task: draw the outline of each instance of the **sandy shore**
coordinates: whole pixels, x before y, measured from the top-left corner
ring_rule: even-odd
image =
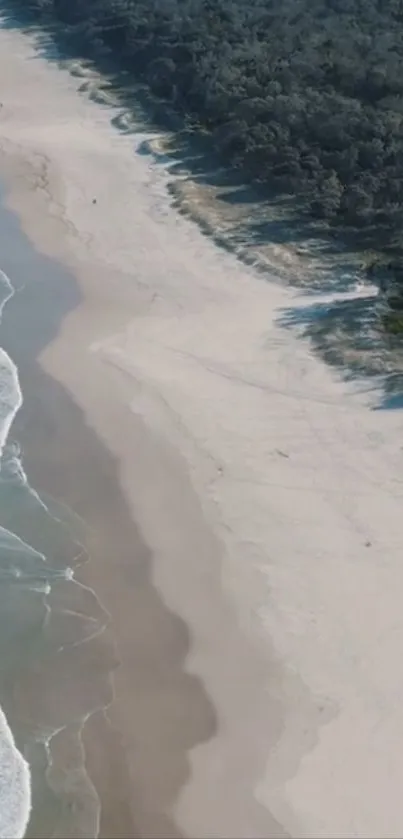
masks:
[[[38,399],[26,464],[36,486],[63,499],[90,523],[94,536],[86,577],[111,616],[111,631],[121,665],[114,672],[115,696],[107,721],[93,717],[86,731],[87,756],[104,805],[102,834],[152,836],[402,836],[403,823],[401,731],[403,727],[401,507],[402,493],[401,417],[398,412],[375,411],[380,396],[340,382],[313,354],[309,345],[278,326],[277,317],[286,309],[303,310],[304,299],[260,277],[217,248],[169,207],[166,172],[135,151],[145,135],[122,136],[110,125],[111,110],[77,93],[81,81],[37,54],[30,37],[4,29],[0,33],[1,90],[0,145],[10,188],[9,201],[36,247],[67,265],[77,278],[82,298],[39,357],[43,370],[60,384],[59,397]]]

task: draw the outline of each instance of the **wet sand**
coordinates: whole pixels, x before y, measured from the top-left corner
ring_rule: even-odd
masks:
[[[39,493],[61,502],[83,519],[89,534],[86,540],[89,561],[75,576],[91,587],[110,616],[109,628],[91,649],[82,651],[82,664],[75,658],[66,695],[60,693],[60,678],[67,689],[66,676],[56,668],[24,675],[19,693],[19,713],[31,712],[39,697],[47,696],[50,709],[63,700],[68,708],[93,706],[96,696],[107,709],[91,715],[82,732],[88,772],[101,801],[100,837],[174,837],[186,835],[284,836],[284,832],[267,810],[254,799],[252,785],[264,755],[260,748],[248,754],[249,717],[267,716],[267,664],[238,626],[229,601],[222,594],[219,582],[220,544],[208,524],[182,458],[156,430],[150,429],[131,411],[132,383],[120,370],[106,370],[95,354],[88,354],[89,341],[105,328],[113,329],[127,318],[126,305],[141,312],[151,291],[130,287],[130,277],[103,264],[76,263],[66,233],[69,229],[58,208],[59,188],[57,172],[49,176],[48,161],[34,151],[3,140],[2,172],[8,187],[4,202],[17,210],[34,244],[53,258],[32,254],[30,245],[25,249],[10,247],[18,220],[5,214],[2,232],[6,256],[3,266],[18,290],[2,327],[3,344],[19,367],[24,403],[12,430],[22,446],[24,465],[31,484]],[[175,817],[175,804],[191,781],[191,756],[196,748],[217,738],[218,712],[191,658],[193,638],[187,622],[167,606],[153,581],[155,556],[142,538],[125,495],[121,464],[128,465],[136,491],[152,499],[156,524],[169,549],[179,553],[169,572],[180,597],[203,625],[208,620],[210,642],[201,638],[198,648],[207,659],[232,706],[223,730],[223,741],[207,764],[208,782],[191,805],[186,832]],[[52,757],[62,778],[79,763],[79,746],[73,725],[51,740]],[[69,372],[92,397],[94,414],[85,414],[62,385],[51,361],[49,375],[43,352],[52,347],[50,357],[64,368],[67,350]],[[68,816],[57,827],[57,835],[75,835]],[[71,809],[80,809],[80,789],[72,786]],[[74,316],[73,338],[62,338],[70,314]],[[94,429],[93,420],[100,411],[105,440]],[[278,732],[279,712],[269,721],[274,742]],[[191,574],[190,580],[181,579],[184,562]],[[108,444],[110,431],[118,445],[112,452]],[[74,279],[74,270],[86,281],[86,289]],[[211,640],[220,653],[211,659]],[[27,836],[37,836],[34,819]],[[238,669],[240,661],[244,664],[240,683]],[[72,270],[60,267],[63,257]],[[230,734],[240,728],[238,741]],[[235,747],[237,762],[230,766]],[[48,212],[54,201],[57,212]]]
[[[63,317],[81,301],[75,278],[54,261],[35,253],[18,228],[17,219],[4,211],[1,217],[0,248],[3,255],[3,268],[15,282],[17,293],[2,326],[2,342],[18,366],[25,401],[12,430],[22,445],[24,465],[32,485],[44,496],[61,501],[81,517],[90,531],[86,542],[90,564],[76,573],[77,578],[96,588],[98,596],[104,596],[113,621],[98,642],[78,649],[70,666],[66,658],[54,660],[53,668],[24,672],[14,691],[19,717],[35,715],[38,687],[41,704],[45,696],[50,709],[55,706],[62,717],[60,702],[66,703],[66,709],[85,706],[92,708],[97,701],[108,707],[91,716],[83,730],[87,769],[102,801],[100,836],[132,837],[141,836],[173,837],[182,835],[170,814],[174,802],[189,775],[188,750],[214,735],[216,723],[213,707],[199,678],[185,672],[185,659],[191,642],[188,627],[166,607],[151,581],[152,558],[140,536],[119,485],[117,463],[87,423],[84,416],[61,385],[43,371],[37,360],[42,349],[55,337]],[[76,762],[73,729],[56,736],[50,744],[54,761],[65,774]],[[116,674],[116,698],[113,702],[109,674],[118,667],[122,670],[123,691],[119,691],[120,675]],[[79,806],[79,792],[72,790],[72,806]],[[57,835],[66,835],[66,824],[57,825]],[[79,656],[87,674],[80,677]],[[6,708],[13,722],[13,705]],[[131,756],[129,771],[127,753]]]
[[[7,347],[19,365],[26,404],[16,424],[30,481],[39,490],[62,500],[87,522],[89,562],[80,571],[111,619],[94,657],[90,674],[113,672],[114,697],[106,713],[93,716],[84,731],[89,772],[102,799],[102,835],[236,837],[311,836],[401,836],[403,759],[399,739],[403,728],[401,510],[401,419],[398,412],[380,412],[381,394],[341,380],[320,361],[298,331],[307,304],[303,295],[261,276],[222,251],[170,207],[167,190],[170,174],[137,152],[149,138],[143,133],[121,136],[110,123],[114,110],[79,93],[83,80],[39,55],[31,38],[11,29],[0,31],[0,76],[8,81],[1,91],[0,150],[9,203],[39,251],[56,259],[77,282],[53,280],[51,271],[13,300],[9,323],[28,323],[19,335],[9,326]],[[53,742],[60,763],[77,760],[70,742]],[[296,323],[294,332],[284,330],[279,322],[288,313]],[[80,701],[85,687],[75,683],[68,701]]]
[[[109,706],[89,718],[83,730],[87,769],[102,802],[100,837],[174,837],[184,835],[173,815],[175,803],[191,777],[190,754],[195,747],[217,736],[217,713],[201,679],[187,668],[186,660],[191,651],[192,640],[188,625],[166,606],[153,581],[153,556],[140,536],[120,485],[118,463],[89,425],[88,420],[63,387],[43,370],[37,359],[56,336],[64,317],[84,304],[73,276],[56,262],[38,254],[33,261],[30,244],[25,253],[10,247],[18,221],[9,214],[3,217],[2,235],[8,251],[3,268],[12,276],[18,290],[2,327],[3,343],[19,367],[24,403],[12,431],[22,445],[24,465],[31,483],[45,498],[57,499],[81,517],[89,531],[86,539],[89,561],[75,576],[93,589],[110,615],[110,625],[97,644],[83,652],[84,679],[76,657],[70,671],[75,684],[69,684],[66,707],[86,707],[86,694]],[[122,439],[122,458],[127,451],[140,492],[162,493],[162,508],[173,490],[177,517],[185,516],[186,526],[182,528],[183,554],[189,551],[203,576],[205,559],[219,563],[219,547],[206,526],[203,514],[185,472],[179,472],[175,456],[163,442],[137,423],[127,405],[127,383],[122,375],[111,376],[107,390],[102,373],[91,358],[86,383],[104,403],[101,408]],[[219,592],[210,592],[211,621],[219,611],[216,642],[230,647],[234,660],[248,655],[249,644],[238,631]],[[38,677],[41,682],[40,696],[48,695],[49,707],[60,704],[60,672],[50,669],[25,676],[19,693],[20,711],[35,709]],[[266,682],[265,666],[257,654],[248,667],[252,682],[237,685],[238,673],[229,673],[229,689],[238,689],[234,701],[235,723],[244,706],[249,714],[248,693]],[[269,814],[252,801],[252,813],[243,802],[245,825],[238,835],[245,836],[248,823],[256,836],[283,836],[283,831]],[[51,742],[52,757],[65,773],[74,763],[74,726],[55,738]],[[213,835],[225,835],[227,822],[236,830],[231,800],[224,802],[221,816],[206,814],[206,820],[223,824]],[[199,609],[196,580],[188,601],[191,608]],[[14,165],[17,180],[20,161],[7,157],[8,174]],[[83,375],[80,351],[77,347],[76,368]],[[113,672],[113,699],[109,696],[109,673]],[[219,655],[215,666],[222,670],[226,657]],[[79,796],[72,790],[72,806],[79,806]],[[170,520],[161,523],[169,540]],[[277,715],[273,715],[273,738],[277,735]],[[59,836],[66,834],[66,824],[61,824]],[[231,632],[226,640],[227,619]],[[266,702],[263,691],[259,701]]]

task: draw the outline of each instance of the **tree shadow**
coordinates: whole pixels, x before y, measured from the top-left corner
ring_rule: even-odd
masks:
[[[403,373],[397,372],[392,372],[385,375],[383,379],[383,396],[379,404],[374,407],[374,410],[399,410],[403,409]]]
[[[294,306],[282,309],[278,317],[278,323],[284,328],[296,330],[301,337],[308,338],[317,354],[328,364],[337,370],[345,381],[352,382],[364,379],[372,383],[376,402],[373,406],[374,410],[386,410],[403,408],[403,338],[386,336],[381,326],[380,305],[373,294],[357,298],[321,300],[306,304],[299,303]]]
[[[212,235],[219,246],[235,252],[240,259],[262,273],[269,273],[293,284],[319,287],[315,280],[318,260],[325,257],[338,258],[342,245],[328,235],[323,224],[313,221],[295,197],[277,187],[272,189],[256,181],[248,183],[240,170],[227,165],[214,149],[209,134],[193,124],[168,102],[154,95],[140,77],[136,78],[127,68],[118,66],[108,49],[98,47],[94,49],[63,25],[55,24],[53,18],[43,17],[39,25],[35,14],[17,1],[12,4],[6,0],[3,10],[3,27],[16,28],[34,35],[38,55],[63,67],[69,66],[70,72],[83,78],[79,91],[102,104],[110,104],[116,112],[111,116],[111,123],[122,133],[136,135],[143,131],[161,138],[161,130],[171,134],[168,143],[155,147],[149,139],[142,141],[136,149],[139,154],[150,154],[169,171],[172,178],[170,193],[176,208],[187,215],[191,215],[207,235]],[[213,190],[217,211],[210,223],[198,213],[193,215],[178,187],[178,176],[197,186]],[[281,268],[280,260],[276,270],[275,248],[293,247],[298,250],[303,245],[305,250],[295,255],[305,261],[309,250],[315,257],[315,273],[309,272],[307,263],[297,271]],[[325,278],[330,287],[334,284],[331,278],[332,266],[323,264],[320,282]],[[266,247],[273,252],[268,260],[264,258],[263,251]],[[80,62],[80,67],[74,68],[73,61]]]
[[[118,131],[137,138],[143,131],[146,135],[134,149],[137,154],[152,156],[172,177],[168,184],[172,205],[181,213],[191,218],[218,246],[236,254],[239,260],[263,275],[298,288],[302,297],[352,292],[358,279],[366,279],[362,253],[373,251],[375,227],[362,231],[340,220],[332,232],[325,223],[312,219],[303,205],[294,195],[253,182],[248,184],[240,170],[228,167],[213,148],[209,134],[193,125],[167,102],[153,95],[140,77],[136,79],[128,69],[117,66],[109,51],[104,49],[93,50],[51,19],[43,19],[38,26],[37,18],[22,5],[6,2],[2,10],[4,27],[34,34],[38,54],[83,79],[79,91],[95,101],[112,106],[111,122]],[[384,407],[397,407],[399,403],[399,374],[385,376],[385,365],[400,361],[400,348],[381,331],[373,294],[365,298],[299,305],[282,313],[278,321],[286,328],[298,328],[328,363],[342,370],[347,380],[360,376],[385,377],[383,387],[385,394]]]

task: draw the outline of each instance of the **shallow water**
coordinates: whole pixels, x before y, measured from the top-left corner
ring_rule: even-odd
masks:
[[[1,346],[4,319],[7,315],[7,305],[14,295],[13,279],[0,269],[0,454],[0,706],[3,711],[0,715],[0,837],[23,836],[31,799],[32,809],[26,833],[27,837],[70,836],[92,837],[98,834],[100,805],[97,794],[85,770],[81,737],[82,727],[93,712],[108,705],[111,700],[110,663],[104,656],[103,633],[108,617],[93,592],[75,579],[74,573],[87,558],[85,524],[56,500],[43,497],[31,486],[25,473],[19,444],[13,434],[13,422],[23,402],[17,366]],[[27,243],[22,233],[18,232],[24,242],[26,264]],[[42,259],[32,250],[33,272],[35,259]],[[7,216],[2,209],[0,221]]]

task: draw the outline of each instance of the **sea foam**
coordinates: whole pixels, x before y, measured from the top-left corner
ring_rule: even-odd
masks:
[[[4,712],[0,709],[0,839],[20,839],[24,836],[29,819],[31,804],[30,775],[28,764],[16,747],[12,733],[9,727]]]
[[[4,713],[0,707],[0,839],[21,839],[25,834],[30,815],[31,803],[31,791],[29,766],[16,746]],[[23,400],[18,377],[18,369],[7,353],[0,347],[0,462],[11,426]],[[7,275],[0,269],[0,319],[6,302],[14,295],[14,289]],[[6,531],[2,528],[4,537]]]

